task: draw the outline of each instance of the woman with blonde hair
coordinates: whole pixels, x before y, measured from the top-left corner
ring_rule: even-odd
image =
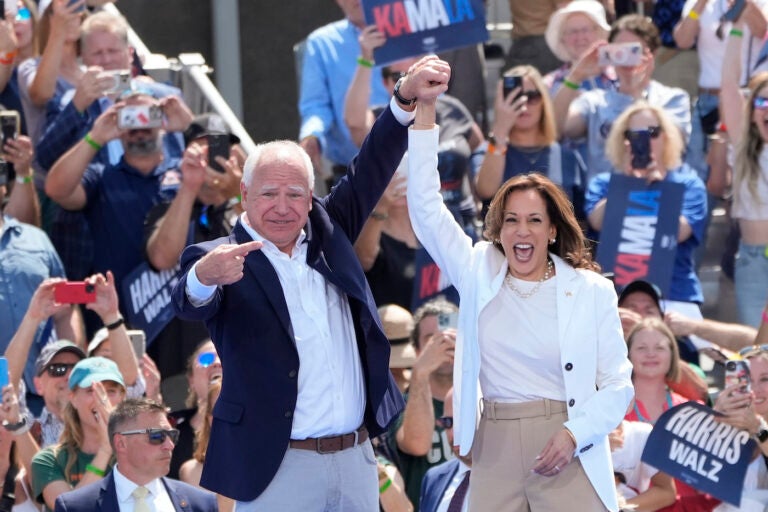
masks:
[[[503,182],[514,176],[531,172],[537,172],[546,176],[563,188],[570,200],[576,204],[577,216],[581,216],[581,208],[586,171],[582,158],[575,152],[560,145],[557,141],[557,131],[552,103],[546,86],[539,72],[531,66],[518,66],[506,71],[504,77],[520,77],[521,87],[513,89],[504,97],[503,78],[498,84],[496,94],[494,124],[486,154],[476,178],[476,191],[481,200],[490,201]]]
[[[704,298],[694,262],[694,251],[702,239],[706,226],[707,204],[706,188],[698,175],[682,162],[684,146],[680,132],[671,119],[661,108],[639,100],[624,111],[614,123],[606,141],[606,154],[614,168],[614,172],[599,173],[590,181],[585,197],[585,210],[590,228],[599,233],[603,229],[611,177],[616,173],[644,180],[650,189],[656,181],[683,184],[684,192],[679,219],[677,245],[669,291],[667,298],[672,301],[701,304]],[[633,154],[630,139],[644,137],[650,140],[649,161],[645,164],[638,162]],[[644,168],[635,168],[634,163]]]
[[[519,511],[567,510],[577,503],[586,511],[618,509],[607,435],[620,423],[632,396],[631,371],[622,334],[614,288],[596,269],[566,194],[550,180],[538,174],[521,175],[508,180],[495,195],[486,218],[485,241],[474,245],[442,204],[436,166],[439,135],[432,102],[419,99],[414,126],[409,133],[409,169],[407,190],[411,220],[419,239],[461,296],[455,352],[454,441],[463,456],[473,450],[468,510]],[[477,422],[477,404],[482,403],[482,412]]]

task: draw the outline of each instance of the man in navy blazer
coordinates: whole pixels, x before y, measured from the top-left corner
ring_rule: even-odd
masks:
[[[213,425],[201,481],[202,486],[238,500],[238,510],[378,510],[377,471],[369,437],[382,433],[403,407],[402,397],[388,370],[389,343],[382,329],[375,303],[352,245],[395,172],[407,145],[407,125],[414,118],[415,100],[433,98],[445,91],[451,71],[447,64],[433,56],[417,61],[400,83],[396,97],[376,122],[344,179],[325,198],[312,198],[313,174],[309,157],[295,142],[279,141],[261,145],[245,163],[241,188],[244,211],[230,236],[188,247],[180,257],[184,275],[173,290],[173,304],[180,318],[205,321],[221,359],[224,373],[221,392],[213,411]]]
[[[133,512],[139,500],[143,500],[148,510],[186,512],[213,512],[219,510],[215,495],[187,484],[164,477],[170,469],[171,453],[174,447],[174,440],[178,439],[178,431],[171,428],[163,406],[149,399],[127,399],[117,406],[110,416],[108,430],[117,464],[105,478],[75,490],[61,494],[55,501],[55,512]]]

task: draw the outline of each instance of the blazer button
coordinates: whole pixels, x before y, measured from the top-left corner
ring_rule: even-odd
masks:
[[[572,407],[575,405],[575,401],[574,399],[570,399],[568,403],[569,406]]]
[[[291,418],[293,414],[293,412],[292,411],[289,411],[285,412],[284,416],[287,418]]]
[[[570,362],[565,365],[565,370],[567,371],[571,371],[573,367],[572,362],[571,364]]]
[[[295,370],[291,370],[288,374],[289,378],[295,378],[297,374],[297,371]]]

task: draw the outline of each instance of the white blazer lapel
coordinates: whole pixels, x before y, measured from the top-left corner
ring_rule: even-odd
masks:
[[[577,292],[583,281],[580,279],[578,274],[572,266],[557,256],[550,254],[555,264],[557,280],[557,307],[558,333],[561,346],[561,354],[565,342],[569,339],[568,332],[576,305],[578,295]]]

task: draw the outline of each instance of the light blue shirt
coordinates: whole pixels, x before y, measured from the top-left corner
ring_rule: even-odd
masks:
[[[318,138],[323,155],[335,164],[348,165],[358,150],[351,137],[343,119],[343,114],[345,98],[357,66],[356,58],[361,54],[358,39],[361,30],[345,19],[317,29],[307,37],[302,69],[299,108],[301,123],[299,141],[313,134]],[[381,68],[377,66],[373,68],[370,106],[387,104],[390,95],[384,86],[381,76]]]

